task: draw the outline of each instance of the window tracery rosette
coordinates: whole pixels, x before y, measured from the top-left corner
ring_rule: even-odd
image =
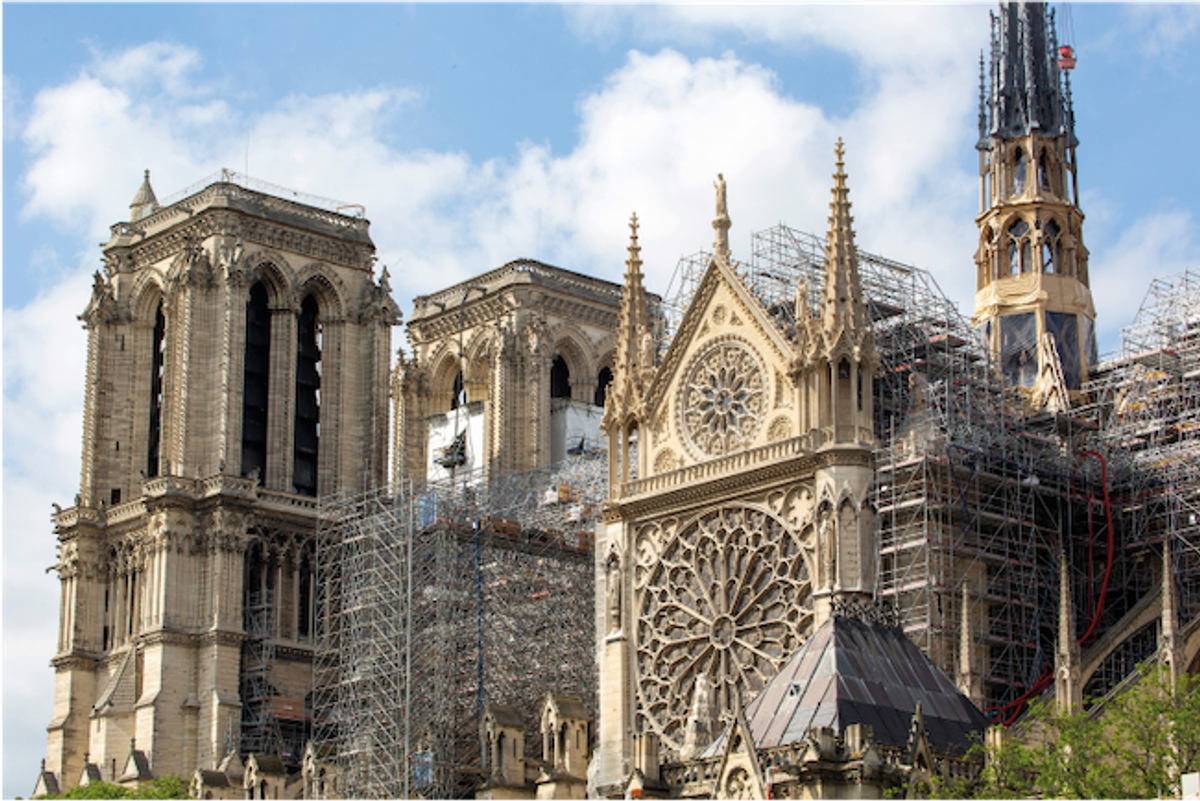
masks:
[[[752,443],[762,424],[767,410],[767,384],[760,360],[748,345],[735,338],[723,338],[693,358],[681,384],[678,402],[680,427],[688,444],[701,456],[719,456],[747,448]]]
[[[672,533],[670,525],[649,524],[641,529],[636,540],[635,599],[637,615],[636,635],[639,707],[646,723],[657,732],[667,748],[677,751],[682,745],[696,677],[704,672],[712,679],[714,713],[733,709],[735,698],[746,704],[776,673],[784,660],[797,650],[811,632],[810,575],[805,561],[803,537],[770,513],[754,507],[738,505],[709,510]]]

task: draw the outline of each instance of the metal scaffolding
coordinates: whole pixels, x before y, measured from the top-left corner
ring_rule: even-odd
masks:
[[[1107,517],[1087,513],[1104,496],[1098,466],[1076,455],[1095,427],[1067,415],[1030,414],[1022,398],[1004,384],[969,321],[940,289],[929,272],[859,250],[859,271],[881,362],[874,387],[878,469],[874,497],[880,523],[879,594],[896,605],[907,634],[942,668],[952,675],[958,666],[963,584],[967,587],[976,658],[984,677],[984,704],[998,721],[1010,718],[1049,679],[1057,624],[1058,556],[1061,547],[1071,553],[1077,596],[1091,592],[1084,563],[1073,558],[1078,539],[1107,537]],[[809,309],[820,309],[826,245],[822,238],[779,225],[752,235],[751,262],[734,264],[743,281],[785,333],[793,331],[797,286],[805,287]],[[677,327],[712,258],[703,252],[682,259],[663,304],[670,335]],[[1088,632],[1094,607],[1080,606],[1078,625]]]
[[[1170,543],[1180,625],[1200,614],[1200,274],[1190,270],[1152,281],[1134,321],[1123,329],[1120,351],[1097,366],[1084,388],[1089,402],[1082,410],[1099,430],[1099,437],[1117,465],[1109,468],[1113,476],[1112,503],[1117,520],[1120,573],[1113,578],[1144,596],[1159,586],[1163,543]],[[1158,621],[1138,631],[1104,661],[1087,692],[1102,695],[1158,647]]]
[[[1103,697],[1158,645],[1157,623],[1126,631],[1126,622],[1150,601],[1161,580],[1158,554],[1166,537],[1172,542],[1182,621],[1200,613],[1200,276],[1191,273],[1155,282],[1118,355],[1096,366],[1081,395],[1088,400],[1067,413],[1032,412],[1023,395],[1005,384],[967,319],[925,271],[860,251],[860,272],[881,364],[874,386],[877,478],[873,492],[880,528],[879,595],[895,604],[907,634],[947,673],[957,672],[965,586],[985,709],[999,722],[1013,721],[1031,699],[1052,684],[1061,558],[1067,558],[1078,633],[1084,647],[1122,630],[1127,636],[1097,670],[1084,693]],[[417,488],[409,485],[321,502],[318,538],[318,609],[313,715],[316,739],[334,752],[343,796],[468,796],[481,778],[479,723],[485,703],[507,703],[529,711],[547,690],[578,695],[594,710],[595,686],[592,533],[606,491],[604,454],[576,455],[563,465],[494,482],[472,473]],[[793,329],[797,286],[817,309],[824,278],[824,240],[780,225],[754,235],[751,262],[735,264],[747,286],[785,333]],[[670,341],[712,257],[700,252],[682,259],[662,304],[661,342]]]
[[[275,646],[274,631],[275,607],[273,593],[266,589],[248,593],[244,612],[246,637],[243,645],[240,675],[242,708],[241,745],[244,754],[258,753],[277,754],[283,751],[283,738],[278,719],[274,711],[273,700],[277,693],[274,680],[275,662]]]
[[[319,609],[314,672],[314,737],[332,749],[344,797],[466,797],[481,779],[480,723],[486,703],[511,704],[532,714],[539,699],[550,691],[581,697],[589,710],[595,710],[593,532],[605,493],[606,461],[602,453],[576,455],[559,465],[490,482],[481,474],[461,473],[454,478],[421,486],[406,485],[321,502],[317,546]],[[531,719],[527,747],[542,742]]]

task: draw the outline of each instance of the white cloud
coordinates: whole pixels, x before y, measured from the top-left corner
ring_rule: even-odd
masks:
[[[207,88],[190,83],[190,76],[202,66],[202,60],[199,53],[191,48],[171,43],[154,41],[110,55],[98,50],[93,51],[95,76],[105,83],[127,88],[158,85],[171,96],[181,97],[207,93]]]
[[[1120,329],[1132,321],[1146,295],[1149,280],[1154,277],[1166,277],[1190,268],[1194,270],[1200,267],[1200,227],[1189,212],[1173,211],[1145,215],[1134,220],[1124,229],[1119,239],[1100,254],[1093,254],[1089,264],[1091,283],[1096,308],[1101,350],[1115,350],[1120,344]]]
[[[661,4],[649,7],[586,4],[568,7],[567,18],[574,32],[581,37],[608,41],[625,34],[652,47],[680,41],[698,44],[729,41],[739,36],[747,41],[772,43],[798,52],[818,47],[850,55],[866,69],[930,69],[957,63],[962,57],[976,55],[986,38],[988,8],[982,5],[920,6],[802,5]],[[975,36],[963,36],[964,31],[974,32]]]
[[[1133,31],[1127,30],[1121,38],[1126,44],[1133,43],[1151,60],[1174,55],[1182,48],[1195,45],[1194,39],[1200,38],[1200,5],[1184,3],[1140,4],[1128,8]]]
[[[55,540],[49,520],[52,501],[68,506],[78,490],[82,417],[85,335],[75,317],[87,301],[91,283],[85,271],[79,271],[20,309],[4,310],[4,460],[3,505],[4,669],[5,764],[25,771],[17,788],[24,793],[32,789],[36,765],[45,752],[45,726],[53,715],[54,675],[48,664],[54,654],[59,594],[58,582],[44,570],[56,560]]]

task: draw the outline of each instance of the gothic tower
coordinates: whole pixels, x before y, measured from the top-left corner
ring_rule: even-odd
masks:
[[[1053,16],[1042,3],[1005,3],[992,18],[990,70],[986,82],[981,58],[979,132],[980,180],[979,248],[976,254],[977,287],[973,320],[1010,384],[1027,389],[1034,400],[1044,404],[1057,397],[1060,404],[1079,391],[1096,359],[1095,314],[1088,280],[1088,256],[1081,234],[1083,215],[1078,206],[1076,143],[1068,70],[1061,69]]]
[[[401,357],[392,377],[394,435],[393,476],[395,480],[436,481],[455,477],[471,481],[537,469],[563,460],[570,453],[598,448],[597,430],[614,370],[614,336],[621,297],[619,285],[529,259],[519,259],[433,294],[415,298],[407,329],[412,355]]]
[[[400,321],[384,271],[378,283],[373,279],[374,251],[366,219],[249,190],[224,171],[210,185],[168,206],[159,206],[147,175],[131,206],[130,221],[114,225],[83,321],[88,334],[81,486],[74,505],[54,514],[62,589],[54,717],[48,728],[47,766],[64,790],[85,774],[119,782],[214,767],[231,748],[299,759],[304,737],[305,695],[311,682],[317,495],[376,486],[386,479],[387,384],[391,328]]]

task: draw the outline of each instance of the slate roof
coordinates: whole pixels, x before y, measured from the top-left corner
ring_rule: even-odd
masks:
[[[523,716],[519,710],[514,706],[501,704],[489,704],[487,708],[487,714],[491,715],[498,725],[513,728],[524,729],[526,724]]]
[[[832,617],[787,661],[773,680],[747,706],[744,713],[758,749],[769,748],[800,742],[811,727],[830,727],[841,734],[850,723],[871,724],[876,741],[902,746],[906,745],[916,704],[920,702],[930,745],[935,752],[961,754],[982,738],[989,721],[899,628],[843,617]],[[724,749],[725,733],[701,755],[714,756]]]

